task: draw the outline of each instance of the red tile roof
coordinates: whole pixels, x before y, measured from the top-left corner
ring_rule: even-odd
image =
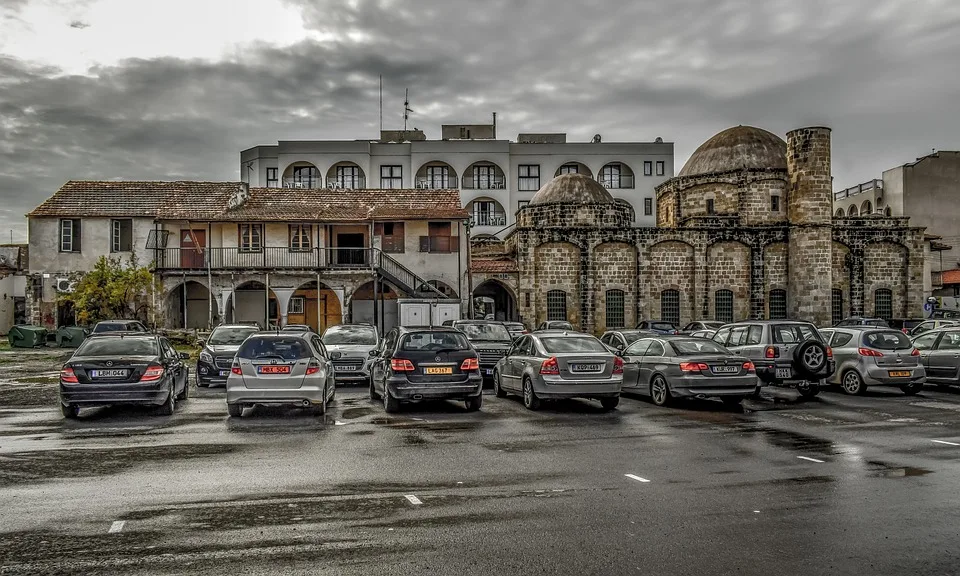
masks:
[[[517,261],[512,259],[502,259],[476,258],[471,260],[470,268],[472,272],[483,273],[514,273],[518,272],[518,268]]]
[[[942,284],[947,285],[960,284],[960,269],[954,269],[952,270],[947,270],[942,272]]]
[[[146,217],[164,220],[223,221],[368,221],[372,219],[414,220],[419,219],[465,219],[469,216],[461,206],[458,190],[377,189],[343,190],[276,188],[253,188],[244,202],[236,208],[229,208],[230,199],[243,193],[244,185],[238,182],[209,182],[69,181],[27,217],[64,216],[91,217]]]

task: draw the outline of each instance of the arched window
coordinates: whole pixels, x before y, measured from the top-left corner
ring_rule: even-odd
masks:
[[[715,320],[719,322],[728,323],[734,322],[734,296],[732,290],[722,289],[715,292]]]
[[[787,319],[787,297],[786,290],[780,289],[770,290],[768,299],[769,319]]]
[[[888,321],[892,320],[893,314],[892,291],[889,289],[881,288],[874,291],[874,312],[875,316]]]
[[[858,211],[857,206],[853,205],[851,205],[848,209],[848,217],[854,217],[858,216]]]
[[[546,295],[547,313],[547,321],[564,321],[568,320],[567,313],[567,303],[566,292],[562,290],[549,290]]]
[[[680,325],[680,292],[675,289],[669,289],[661,291],[661,320],[665,322],[671,322],[676,325]]]
[[[841,208],[842,209],[838,209],[834,217],[841,218],[845,216],[843,209]]]
[[[843,306],[843,293],[842,289],[832,289],[831,312],[832,310],[832,323],[835,325],[840,323],[844,319]]]
[[[605,303],[606,307],[606,329],[625,328],[625,294],[623,290],[615,289],[611,289],[606,291]]]
[[[868,200],[863,203],[861,207],[861,215],[865,216],[873,214],[872,202]]]

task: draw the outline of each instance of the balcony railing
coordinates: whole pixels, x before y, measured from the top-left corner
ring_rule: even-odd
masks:
[[[327,187],[331,189],[361,189],[365,188],[365,179],[363,176],[353,177],[327,178]]]
[[[462,180],[462,189],[467,190],[502,190],[506,188],[504,177],[483,178],[479,178],[464,176]]]
[[[835,200],[840,200],[848,197],[875,190],[882,191],[883,185],[883,180],[875,179],[840,191],[834,193]]]
[[[315,189],[319,189],[323,187],[321,178],[318,177],[314,179],[294,178],[282,178],[282,184],[284,188],[296,188]]]
[[[600,182],[603,187],[607,189],[632,189],[635,187],[633,175],[621,175],[618,177],[602,177]]]
[[[416,188],[421,189],[456,189],[458,184],[458,179],[454,176],[450,176],[446,178],[431,177],[417,177],[415,181]]]
[[[471,226],[506,226],[506,213],[497,211],[493,212],[476,212],[471,215],[470,222]]]
[[[235,248],[208,248],[201,250],[178,248],[169,248],[157,250],[156,265],[157,270],[187,270],[194,271],[217,270],[269,269],[314,269],[331,267],[336,268],[369,268],[371,261],[371,248],[317,248],[299,251],[284,247],[265,247],[255,251],[243,250]]]

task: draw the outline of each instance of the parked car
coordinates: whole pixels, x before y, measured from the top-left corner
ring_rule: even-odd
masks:
[[[960,320],[960,310],[935,309],[931,313],[929,318],[936,319],[955,319]]]
[[[507,328],[510,333],[511,337],[515,340],[521,336],[529,333],[524,324],[520,322],[503,322],[504,326]]]
[[[380,348],[370,352],[373,361],[370,394],[372,400],[382,399],[385,411],[389,413],[398,411],[402,402],[414,402],[433,399],[463,400],[468,411],[476,411],[481,409],[483,380],[480,374],[478,355],[464,334],[458,330],[445,327],[397,327],[387,333]]]
[[[669,405],[679,398],[704,397],[716,397],[728,404],[738,404],[746,397],[754,394],[757,386],[757,377],[754,364],[749,360],[735,354],[713,341],[689,336],[660,336],[639,339],[621,353],[624,365],[623,392],[630,391],[649,396],[654,404],[661,406]]]
[[[707,329],[709,330],[696,330],[688,334],[689,336],[697,338],[713,339],[717,332],[717,330]]]
[[[377,348],[380,343],[379,329],[371,324],[361,324],[345,324],[330,326],[325,330],[321,339],[329,353],[339,352],[341,356],[333,361],[337,382],[359,382],[369,384],[371,373],[371,359],[369,353]]]
[[[674,335],[680,333],[676,325],[670,322],[655,320],[646,320],[641,322],[637,325],[637,329],[650,331],[658,334],[667,335]]]
[[[560,330],[575,331],[575,329],[571,323],[567,321],[545,321],[539,325],[536,329],[536,331],[553,330]]]
[[[888,322],[889,326],[892,328],[900,330],[905,334],[909,335],[910,331],[924,321],[926,319],[920,318],[915,318],[911,319],[893,319]]]
[[[340,356],[339,352],[328,353],[318,335],[306,333],[283,333],[271,332],[251,335],[245,340],[236,354],[226,386],[226,399],[228,414],[232,417],[241,417],[244,407],[255,405],[294,405],[312,409],[317,416],[326,413],[327,404],[334,399],[336,388],[332,361]]]
[[[690,334],[696,331],[706,331],[710,330],[715,331],[722,327],[725,323],[714,321],[695,321],[684,326],[682,330],[678,331],[682,334]]]
[[[85,340],[62,367],[59,378],[59,404],[64,418],[77,419],[81,408],[110,405],[138,405],[157,406],[162,415],[173,415],[178,400],[185,400],[189,395],[189,370],[183,361],[189,355],[177,352],[166,338],[152,334],[135,334],[91,336]]]
[[[497,397],[504,398],[510,393],[522,394],[524,406],[531,410],[539,409],[542,400],[573,398],[598,399],[605,410],[612,410],[618,405],[623,381],[623,360],[611,352],[602,342],[590,335],[560,331],[542,331],[521,337],[497,364],[494,375],[494,389]]]
[[[879,318],[854,317],[844,319],[833,326],[836,327],[868,326],[887,328],[890,327],[886,320]]]
[[[784,320],[747,321],[726,325],[717,332],[713,339],[719,344],[753,362],[761,384],[796,388],[802,397],[809,398],[817,395],[825,379],[831,377],[835,371],[835,363],[831,350],[815,326],[807,322]]]
[[[311,326],[303,324],[288,324],[279,331],[284,332],[301,332],[316,333]]]
[[[919,351],[921,363],[926,371],[926,382],[930,384],[960,386],[960,327],[950,327],[927,332],[913,339],[912,344]]]
[[[921,322],[908,332],[908,336],[914,338],[926,332],[954,326],[960,326],[960,321],[950,320],[935,319]]]
[[[217,326],[205,341],[201,341],[201,351],[197,361],[196,370],[196,382],[198,387],[203,387],[215,384],[226,384],[236,353],[246,338],[259,331],[257,327],[248,325],[235,324]]]
[[[140,322],[135,320],[109,320],[96,323],[90,333],[93,334],[99,334],[111,332],[128,332],[149,333],[147,327]]]
[[[603,334],[600,339],[607,347],[612,352],[619,352],[624,350],[631,344],[640,338],[657,335],[656,333],[644,330],[612,330]]]
[[[507,328],[500,322],[482,320],[462,320],[454,322],[453,327],[465,334],[467,338],[478,354],[480,372],[483,377],[492,379],[494,369],[498,361],[505,355],[512,345],[514,340]]]
[[[846,394],[863,394],[870,386],[898,386],[905,394],[912,395],[921,391],[926,380],[926,372],[921,362],[920,353],[907,336],[898,330],[890,328],[877,329],[871,326],[857,326],[822,330],[821,334],[832,348],[837,369],[827,382],[840,386]]]

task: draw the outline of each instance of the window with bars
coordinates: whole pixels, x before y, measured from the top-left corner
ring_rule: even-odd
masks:
[[[893,316],[892,291],[889,289],[881,288],[874,291],[874,315],[888,321],[892,320]]]
[[[308,251],[311,249],[312,225],[290,225],[290,242],[289,246],[291,251]]]
[[[566,292],[562,290],[549,290],[546,295],[547,313],[547,321],[567,321],[567,311]]]
[[[240,224],[240,243],[239,252],[258,252],[262,251],[262,224],[257,223],[255,224]]]
[[[386,189],[397,189],[402,188],[402,166],[396,165],[385,165],[380,167],[381,177],[381,188]]]
[[[768,313],[769,319],[787,319],[787,298],[786,291],[782,289],[774,289],[769,292],[768,299]]]
[[[840,323],[844,319],[843,308],[843,293],[842,289],[832,289],[831,307],[832,323],[835,325]]]
[[[540,187],[540,165],[518,165],[518,191],[538,191]]]
[[[305,298],[302,296],[292,296],[289,302],[288,311],[289,314],[304,314],[305,302]]]
[[[274,167],[269,167],[271,168],[266,168],[266,188],[274,188],[278,187],[278,168]]]
[[[606,290],[606,325],[607,329],[618,328],[623,328],[626,326],[625,321],[625,294],[623,290],[615,289]]]
[[[622,169],[620,164],[611,164],[603,167],[600,173],[600,181],[603,186],[609,189],[621,189],[621,173]]]
[[[661,292],[661,309],[660,320],[678,325],[680,324],[680,292],[675,289],[668,289]]]
[[[715,292],[715,320],[719,322],[728,323],[734,322],[734,293],[730,290],[722,289]]]

